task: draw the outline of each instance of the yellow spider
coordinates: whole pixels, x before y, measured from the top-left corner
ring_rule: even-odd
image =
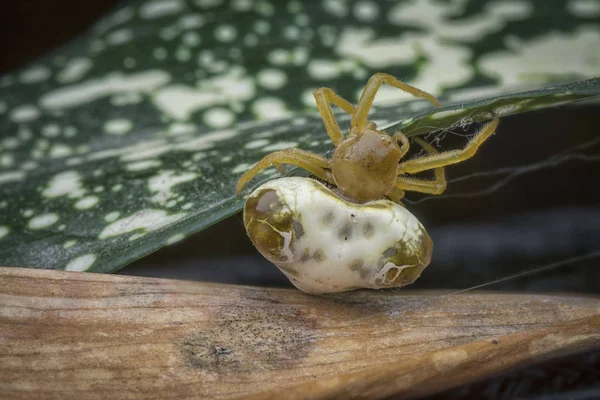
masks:
[[[377,130],[375,123],[367,121],[367,117],[376,94],[383,83],[387,84],[429,101],[439,108],[439,102],[430,94],[399,81],[389,74],[377,73],[369,79],[356,107],[329,88],[318,88],[313,93],[327,132],[334,144],[335,150],[331,159],[300,149],[290,148],[268,154],[241,177],[236,186],[237,193],[260,171],[273,165],[290,164],[301,167],[320,179],[338,188],[343,196],[357,203],[362,203],[386,197],[399,204],[406,191],[413,191],[431,194],[442,194],[446,188],[446,181],[443,167],[466,160],[474,155],[481,144],[495,132],[499,120],[496,118],[482,128],[463,149],[439,153],[428,143],[418,138],[414,139],[429,155],[401,162],[402,157],[409,151],[409,140],[400,130],[392,136]],[[352,116],[349,132],[344,138],[334,117],[330,103],[336,105]],[[435,178],[431,181],[414,178],[405,175],[433,169]]]

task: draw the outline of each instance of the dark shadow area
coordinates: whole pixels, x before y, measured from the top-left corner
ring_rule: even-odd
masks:
[[[0,44],[1,48],[0,67],[0,74],[19,68],[32,61],[38,57],[63,45],[88,29],[93,23],[119,3],[119,0],[91,0],[87,1],[71,0],[59,0],[55,1],[39,0],[0,1]]]
[[[600,349],[596,351],[564,356],[526,367],[486,380],[467,385],[423,398],[423,400],[460,400],[475,399],[498,400],[561,400],[565,399],[578,400],[588,400],[597,399],[600,391]],[[394,396],[386,400],[395,400]]]

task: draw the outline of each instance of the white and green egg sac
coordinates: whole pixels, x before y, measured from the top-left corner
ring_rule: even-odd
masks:
[[[341,198],[323,184],[308,178],[288,177],[269,181],[251,193],[244,206],[244,223],[249,237],[261,254],[280,269],[298,289],[311,294],[320,294],[353,290],[363,288],[377,289],[401,287],[413,283],[430,262],[433,248],[432,240],[416,217],[400,205],[387,200],[379,200],[361,204],[351,203]]]

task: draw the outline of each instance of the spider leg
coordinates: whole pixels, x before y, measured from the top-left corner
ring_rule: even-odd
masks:
[[[350,115],[354,114],[356,107],[349,102],[338,95],[330,88],[319,88],[312,93],[315,98],[317,106],[325,125],[326,130],[336,147],[343,139],[343,137],[338,124],[334,116],[330,103],[336,105],[341,108]]]
[[[400,153],[401,153],[400,157],[402,157],[408,152],[409,148],[409,141],[405,134],[404,135],[401,131],[397,131],[393,136],[394,140],[400,144]]]
[[[416,97],[427,99],[437,107],[439,107],[439,103],[436,98],[432,95],[400,81],[388,74],[382,73],[376,73],[368,81],[357,105],[356,112],[353,116],[351,127],[359,131],[363,131],[366,123],[368,114],[371,108],[376,94],[382,85],[384,83],[409,93]]]
[[[405,191],[396,187],[394,187],[390,193],[388,193],[387,197],[392,201],[400,205],[404,206],[401,200],[403,199],[405,195]]]
[[[420,179],[401,176],[398,177],[396,183],[396,188],[399,189],[414,191],[430,194],[440,194],[445,191],[447,184],[445,177],[445,172],[443,167],[438,167],[434,169],[435,180],[431,181],[423,180]],[[422,139],[416,138],[414,140],[424,149],[426,150],[428,154],[433,155],[439,154],[437,150],[431,145]]]
[[[410,160],[400,164],[398,168],[398,174],[411,174],[435,168],[442,167],[461,162],[473,156],[476,152],[481,144],[484,142],[494,133],[499,122],[499,118],[495,118],[491,122],[484,126],[478,134],[473,137],[463,149],[434,154],[420,158]]]
[[[290,164],[298,166],[308,171],[322,180],[334,185],[332,174],[328,171],[329,165],[329,161],[325,158],[319,155],[299,149],[294,148],[290,148],[268,154],[256,164],[240,178],[236,185],[236,193],[239,193],[245,185],[260,171],[274,165],[281,168],[281,164]]]

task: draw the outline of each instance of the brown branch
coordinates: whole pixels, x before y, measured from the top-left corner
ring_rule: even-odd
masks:
[[[600,301],[594,298],[519,294],[464,294],[440,297],[437,293],[385,292],[356,292],[324,297],[309,296],[295,290],[272,289],[121,276],[10,268],[0,269],[0,396],[17,399],[105,399],[228,398],[251,395],[255,398],[275,398],[285,390],[286,398],[342,399],[351,396],[374,399],[398,393],[410,397],[439,390],[559,353],[597,346],[600,339]]]

